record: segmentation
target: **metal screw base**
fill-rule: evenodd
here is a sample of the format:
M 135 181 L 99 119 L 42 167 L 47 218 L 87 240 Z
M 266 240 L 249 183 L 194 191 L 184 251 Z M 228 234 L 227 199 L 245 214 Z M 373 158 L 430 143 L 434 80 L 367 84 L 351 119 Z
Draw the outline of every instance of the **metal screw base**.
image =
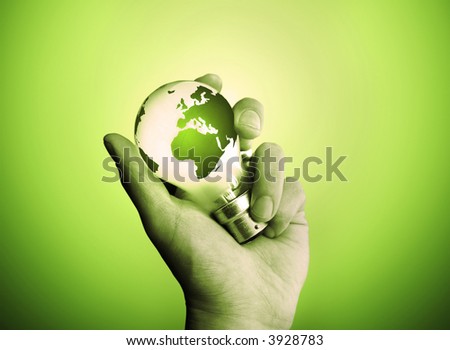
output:
M 237 242 L 241 244 L 246 242 L 261 232 L 267 225 L 267 223 L 262 223 L 254 221 L 251 217 L 249 212 L 250 202 L 250 198 L 249 191 L 247 190 L 212 213 L 219 223 L 227 229 L 230 234 L 234 237 Z

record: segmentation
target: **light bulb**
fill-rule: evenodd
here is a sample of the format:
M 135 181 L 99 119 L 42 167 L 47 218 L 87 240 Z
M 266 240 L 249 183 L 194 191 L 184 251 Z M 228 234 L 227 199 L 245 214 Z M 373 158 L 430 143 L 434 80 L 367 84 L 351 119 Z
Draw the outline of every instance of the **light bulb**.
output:
M 194 202 L 205 211 L 211 214 L 241 244 L 254 237 L 265 228 L 268 224 L 255 222 L 249 214 L 250 199 L 249 186 L 240 183 L 245 173 L 242 164 L 238 136 L 234 128 L 234 116 L 232 108 L 223 96 L 210 86 L 196 81 L 176 81 L 162 86 L 149 95 L 142 104 L 137 116 L 135 126 L 135 139 L 141 155 L 151 170 L 160 178 L 182 189 L 188 198 Z

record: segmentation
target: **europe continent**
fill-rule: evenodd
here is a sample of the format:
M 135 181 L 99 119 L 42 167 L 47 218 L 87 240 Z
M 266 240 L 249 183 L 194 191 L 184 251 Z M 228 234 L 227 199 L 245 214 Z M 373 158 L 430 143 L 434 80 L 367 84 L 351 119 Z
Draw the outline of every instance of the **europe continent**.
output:
M 218 163 L 226 148 L 231 142 L 233 146 L 237 139 L 237 135 L 233 123 L 230 123 L 234 117 L 228 103 L 222 95 L 218 94 L 214 95 L 212 91 L 206 87 L 202 86 L 198 86 L 195 92 L 190 95 L 194 103 L 189 108 L 182 97 L 176 108 L 182 111 L 183 115 L 177 122 L 178 133 L 171 143 L 171 148 L 173 156 L 180 161 L 189 160 L 195 161 L 196 169 L 196 176 L 200 179 L 208 176 L 214 170 L 218 167 Z

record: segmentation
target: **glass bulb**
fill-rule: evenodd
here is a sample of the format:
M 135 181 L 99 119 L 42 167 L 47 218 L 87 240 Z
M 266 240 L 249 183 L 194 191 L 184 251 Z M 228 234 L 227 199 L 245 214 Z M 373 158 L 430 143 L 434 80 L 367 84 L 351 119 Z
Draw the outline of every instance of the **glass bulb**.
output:
M 137 116 L 135 126 L 135 139 L 141 155 L 151 170 L 160 178 L 176 186 L 185 192 L 187 197 L 209 213 L 213 213 L 216 219 L 228 229 L 238 242 L 243 243 L 258 234 L 267 224 L 253 222 L 249 214 L 249 195 L 244 186 L 239 185 L 244 172 L 241 163 L 239 139 L 234 128 L 234 116 L 232 108 L 223 96 L 210 86 L 196 81 L 177 81 L 162 86 L 149 95 L 142 104 Z

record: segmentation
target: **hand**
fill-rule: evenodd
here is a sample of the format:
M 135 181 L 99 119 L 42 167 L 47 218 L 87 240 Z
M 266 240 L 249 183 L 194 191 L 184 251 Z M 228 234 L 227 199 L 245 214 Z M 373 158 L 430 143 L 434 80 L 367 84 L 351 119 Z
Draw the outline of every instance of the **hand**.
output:
M 130 178 L 123 185 L 137 209 L 149 237 L 181 285 L 184 292 L 187 310 L 186 317 L 186 328 L 193 329 L 287 329 L 291 327 L 299 295 L 307 273 L 309 258 L 308 227 L 304 213 L 304 194 L 299 183 L 292 179 L 284 179 L 284 174 L 277 166 L 278 162 L 272 163 L 268 170 L 276 180 L 271 182 L 262 175 L 252 187 L 251 214 L 256 220 L 270 222 L 264 233 L 246 245 L 240 245 L 216 222 L 193 203 L 170 195 L 163 183 L 150 172 L 144 182 L 137 181 L 139 168 L 135 162 L 126 162 L 123 151 L 128 148 L 131 156 L 139 157 L 139 152 L 134 144 L 118 134 L 110 134 L 104 137 L 105 146 L 123 174 L 129 174 Z M 251 140 L 260 135 L 263 115 L 262 105 L 256 100 L 245 98 L 234 106 L 236 132 L 240 137 L 242 150 L 251 148 Z M 255 156 L 261 157 L 267 149 L 279 160 L 283 155 L 281 148 L 274 144 L 264 143 L 255 152 Z M 197 79 L 220 91 L 222 83 L 219 77 L 209 74 Z M 260 173 L 264 173 L 264 163 L 258 162 Z

